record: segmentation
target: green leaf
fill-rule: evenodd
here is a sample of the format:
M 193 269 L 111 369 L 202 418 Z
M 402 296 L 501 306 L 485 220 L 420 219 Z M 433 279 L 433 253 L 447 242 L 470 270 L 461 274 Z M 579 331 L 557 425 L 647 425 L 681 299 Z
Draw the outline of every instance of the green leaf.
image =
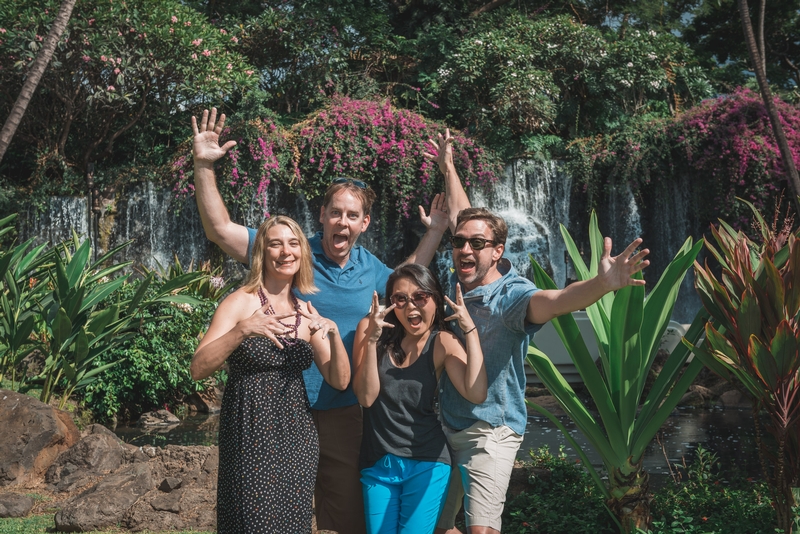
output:
M 748 288 L 744 292 L 740 306 L 738 310 L 736 319 L 738 330 L 736 333 L 742 340 L 748 340 L 752 334 L 760 337 L 762 328 L 761 321 L 761 312 L 758 301 L 752 288 Z
M 29 315 L 19 326 L 12 342 L 12 347 L 16 350 L 29 340 L 28 339 L 33 330 L 35 322 L 35 319 L 33 315 Z
M 130 240 L 111 249 L 93 263 L 91 265 L 89 270 L 93 271 L 110 261 L 111 257 L 118 252 L 131 245 L 135 240 Z
M 81 367 L 81 364 L 88 354 L 89 350 L 89 344 L 85 329 L 80 329 L 77 335 L 74 346 L 73 361 L 77 367 Z
M 200 271 L 195 271 L 178 276 L 163 284 L 157 291 L 155 300 L 159 300 L 159 298 L 181 288 L 182 288 L 197 280 L 202 279 L 206 274 Z
M 127 280 L 130 275 L 126 275 L 115 279 L 107 283 L 101 284 L 94 286 L 83 302 L 80 311 L 83 312 L 90 309 L 115 291 Z
M 66 271 L 67 279 L 70 287 L 75 287 L 78 283 L 86 267 L 91 250 L 90 243 L 87 238 L 80 246 L 77 250 L 67 266 Z
M 790 380 L 797 372 L 799 366 L 800 368 L 800 344 L 797 337 L 800 333 L 796 334 L 788 321 L 784 320 L 778 325 L 775 336 L 770 346 L 770 352 L 774 358 L 776 365 L 776 371 L 779 379 Z
M 754 335 L 749 338 L 749 353 L 753 363 L 753 366 L 761 380 L 764 382 L 771 391 L 775 391 L 777 384 L 777 367 L 775 359 L 769 349 L 763 344 L 759 338 Z
M 52 336 L 53 334 L 52 346 L 57 348 L 62 346 L 67 339 L 71 336 L 72 324 L 64 309 L 59 307 L 52 325 Z

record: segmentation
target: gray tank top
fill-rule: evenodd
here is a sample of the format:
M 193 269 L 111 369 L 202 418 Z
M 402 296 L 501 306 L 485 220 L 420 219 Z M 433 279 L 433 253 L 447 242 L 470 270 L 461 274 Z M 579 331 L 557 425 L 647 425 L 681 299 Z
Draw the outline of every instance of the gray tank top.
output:
M 437 390 L 437 382 L 434 361 L 434 340 L 439 332 L 433 331 L 419 357 L 414 363 L 406 368 L 396 368 L 388 354 L 379 355 L 378 368 L 381 389 L 373 405 L 364 409 L 363 422 L 363 433 L 360 457 L 360 469 L 370 467 L 387 454 L 422 461 L 440 462 L 450 464 L 450 456 L 445 436 L 434 408 Z

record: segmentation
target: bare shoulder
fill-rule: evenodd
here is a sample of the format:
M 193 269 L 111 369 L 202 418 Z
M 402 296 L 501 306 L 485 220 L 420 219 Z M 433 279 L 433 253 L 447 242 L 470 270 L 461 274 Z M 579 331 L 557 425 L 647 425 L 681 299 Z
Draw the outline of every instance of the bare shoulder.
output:
M 261 307 L 260 300 L 256 294 L 246 292 L 243 288 L 239 288 L 224 298 L 217 308 L 217 312 L 229 314 L 235 317 L 241 318 L 250 316 L 256 310 Z
M 450 331 L 441 331 L 437 337 L 436 344 L 443 348 L 446 354 L 461 354 L 465 352 L 462 342 Z

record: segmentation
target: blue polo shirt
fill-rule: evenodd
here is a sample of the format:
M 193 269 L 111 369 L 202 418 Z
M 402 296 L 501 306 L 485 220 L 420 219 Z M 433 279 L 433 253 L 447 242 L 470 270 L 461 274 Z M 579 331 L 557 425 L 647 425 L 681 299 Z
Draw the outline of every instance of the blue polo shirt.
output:
M 527 412 L 524 400 L 526 381 L 524 362 L 531 337 L 542 326 L 526 322 L 527 308 L 531 297 L 538 289 L 531 281 L 518 275 L 508 260 L 503 259 L 499 267 L 504 276 L 489 284 L 477 287 L 463 294 L 464 302 L 477 328 L 483 352 L 488 381 L 487 399 L 482 404 L 474 404 L 462 397 L 444 372 L 440 388 L 440 403 L 442 419 L 447 426 L 455 430 L 463 430 L 478 421 L 485 421 L 493 427 L 507 426 L 520 435 L 524 434 L 527 421 Z M 456 336 L 463 340 L 463 335 L 455 322 Z M 458 278 L 453 274 L 450 287 L 455 288 Z M 450 299 L 455 300 L 454 289 Z
M 355 331 L 359 321 L 368 314 L 372 301 L 373 291 L 377 291 L 380 297 L 384 298 L 387 280 L 392 271 L 369 251 L 360 246 L 353 246 L 347 264 L 343 267 L 325 256 L 322 246 L 322 232 L 319 232 L 308 240 L 313 254 L 314 283 L 319 290 L 318 293 L 307 295 L 297 293 L 298 298 L 311 302 L 321 316 L 336 322 L 338 328 L 352 365 L 352 353 Z M 354 405 L 358 403 L 351 384 L 342 392 L 326 384 L 316 365 L 312 363 L 311 367 L 303 373 L 306 389 L 312 408 L 320 410 L 330 409 Z M 248 258 L 251 253 L 257 230 L 249 228 Z

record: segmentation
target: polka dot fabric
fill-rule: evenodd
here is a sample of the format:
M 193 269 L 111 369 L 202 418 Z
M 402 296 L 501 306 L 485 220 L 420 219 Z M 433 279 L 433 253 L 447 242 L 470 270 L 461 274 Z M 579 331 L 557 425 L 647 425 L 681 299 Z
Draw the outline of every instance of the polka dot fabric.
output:
M 318 437 L 313 422 L 301 372 L 310 367 L 313 359 L 312 348 L 308 342 L 301 340 L 280 350 L 267 338 L 251 338 L 244 341 L 229 357 L 229 379 L 225 390 L 220 420 L 219 443 L 220 458 L 217 506 L 217 533 L 222 534 L 311 533 L 312 499 L 319 453 Z

